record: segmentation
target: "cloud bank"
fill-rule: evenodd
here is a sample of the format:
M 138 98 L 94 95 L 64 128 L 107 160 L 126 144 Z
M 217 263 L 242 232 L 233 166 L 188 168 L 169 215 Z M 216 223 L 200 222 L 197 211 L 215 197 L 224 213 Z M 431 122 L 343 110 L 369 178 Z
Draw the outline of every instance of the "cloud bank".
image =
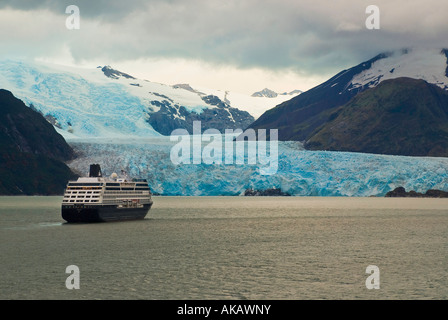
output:
M 291 70 L 305 76 L 328 74 L 368 59 L 381 52 L 404 47 L 420 46 L 437 47 L 448 47 L 448 25 L 446 21 L 448 2 L 437 0 L 380 0 L 373 2 L 361 0 L 315 0 L 311 1 L 277 0 L 273 1 L 247 0 L 153 0 L 149 1 L 137 0 L 120 1 L 116 0 L 73 0 L 69 1 L 49 0 L 42 1 L 26 0 L 2 0 L 0 4 L 0 55 L 39 57 L 66 55 L 77 61 L 96 59 L 119 61 L 142 59 L 180 59 L 197 61 L 219 66 L 230 66 L 240 69 L 260 68 L 273 71 Z M 369 30 L 365 27 L 366 7 L 373 3 L 380 8 L 381 30 Z M 66 7 L 73 4 L 80 8 L 81 26 L 80 30 L 69 30 L 65 27 Z

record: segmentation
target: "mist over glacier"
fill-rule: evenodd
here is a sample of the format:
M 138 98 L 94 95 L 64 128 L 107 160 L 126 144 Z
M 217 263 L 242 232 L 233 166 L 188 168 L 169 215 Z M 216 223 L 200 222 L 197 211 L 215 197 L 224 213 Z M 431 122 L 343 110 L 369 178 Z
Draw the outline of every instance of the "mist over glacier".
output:
M 304 150 L 300 142 L 278 142 L 278 169 L 276 174 L 263 176 L 260 172 L 260 165 L 238 164 L 184 164 L 174 165 L 170 159 L 170 151 L 175 142 L 171 142 L 168 137 L 153 137 L 155 138 L 132 140 L 127 139 L 67 140 L 80 156 L 68 165 L 81 174 L 86 174 L 91 163 L 101 163 L 104 176 L 125 170 L 130 177 L 147 178 L 153 193 L 171 196 L 197 196 L 242 195 L 246 189 L 266 190 L 276 188 L 295 196 L 382 196 L 399 186 L 419 192 L 425 192 L 429 189 L 448 190 L 448 158 L 440 158 L 393 156 L 343 152 L 311 151 Z

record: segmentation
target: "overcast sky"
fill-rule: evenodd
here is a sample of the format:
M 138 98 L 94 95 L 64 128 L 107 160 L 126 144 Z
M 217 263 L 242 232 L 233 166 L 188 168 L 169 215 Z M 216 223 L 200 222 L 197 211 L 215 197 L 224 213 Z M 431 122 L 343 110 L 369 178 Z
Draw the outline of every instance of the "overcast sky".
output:
M 36 59 L 82 66 L 109 65 L 140 78 L 169 84 L 182 83 L 248 93 L 268 87 L 276 91 L 305 90 L 317 85 L 339 71 L 371 58 L 379 53 L 404 47 L 422 46 L 439 48 L 448 47 L 448 0 L 272 0 L 125 0 L 0 0 L 0 58 L 17 58 Z M 380 8 L 380 30 L 366 29 L 366 7 L 373 4 Z M 66 8 L 70 5 L 78 5 L 80 12 L 80 30 L 69 30 L 66 26 Z

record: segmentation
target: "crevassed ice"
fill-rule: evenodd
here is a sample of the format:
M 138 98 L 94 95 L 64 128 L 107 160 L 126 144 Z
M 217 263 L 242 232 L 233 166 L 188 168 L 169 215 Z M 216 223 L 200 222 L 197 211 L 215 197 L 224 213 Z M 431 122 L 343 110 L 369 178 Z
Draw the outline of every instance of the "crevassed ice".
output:
M 305 151 L 298 142 L 279 142 L 279 166 L 276 174 L 268 176 L 261 175 L 258 165 L 240 165 L 232 164 L 210 165 L 173 165 L 170 160 L 170 150 L 173 144 L 166 136 L 138 142 L 106 143 L 72 142 L 74 148 L 81 151 L 84 156 L 73 161 L 69 166 L 82 172 L 86 172 L 90 163 L 101 163 L 105 175 L 125 169 L 130 176 L 147 178 L 153 192 L 166 195 L 210 196 L 217 195 L 240 195 L 248 188 L 264 190 L 276 187 L 295 196 L 382 196 L 399 186 L 419 192 L 425 192 L 429 189 L 448 190 L 448 158 L 410 157 L 366 154 L 345 152 Z

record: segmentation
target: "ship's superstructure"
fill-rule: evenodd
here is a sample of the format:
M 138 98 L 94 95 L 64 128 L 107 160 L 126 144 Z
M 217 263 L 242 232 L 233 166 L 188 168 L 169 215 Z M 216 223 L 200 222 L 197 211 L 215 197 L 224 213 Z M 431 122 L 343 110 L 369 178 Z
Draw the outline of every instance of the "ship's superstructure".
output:
M 90 166 L 89 177 L 81 177 L 76 181 L 69 181 L 67 185 L 62 203 L 62 217 L 68 222 L 79 222 L 112 221 L 138 219 L 143 219 L 151 207 L 153 203 L 150 189 L 146 180 L 142 179 L 138 179 L 118 178 L 117 174 L 112 174 L 110 178 L 103 177 L 100 166 L 96 164 Z

